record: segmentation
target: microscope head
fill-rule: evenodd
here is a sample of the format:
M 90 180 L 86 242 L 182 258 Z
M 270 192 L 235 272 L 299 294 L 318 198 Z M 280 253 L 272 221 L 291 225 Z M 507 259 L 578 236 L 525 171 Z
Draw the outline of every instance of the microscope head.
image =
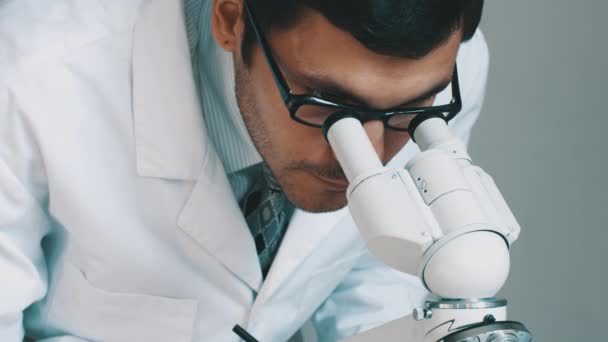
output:
M 417 275 L 435 299 L 429 299 L 423 308 L 415 310 L 415 319 L 421 320 L 426 332 L 424 341 L 461 342 L 468 341 L 491 342 L 530 342 L 531 335 L 524 326 L 516 322 L 506 321 L 506 301 L 493 299 L 506 281 L 510 266 L 509 246 L 519 235 L 519 226 L 491 177 L 472 163 L 465 144 L 452 134 L 442 113 L 420 114 L 410 122 L 409 133 L 422 151 L 412 157 L 404 168 L 390 169 L 384 168 L 357 115 L 346 112 L 338 112 L 331 116 L 323 126 L 324 133 L 350 183 L 347 193 L 349 210 L 370 252 L 387 265 L 402 272 Z

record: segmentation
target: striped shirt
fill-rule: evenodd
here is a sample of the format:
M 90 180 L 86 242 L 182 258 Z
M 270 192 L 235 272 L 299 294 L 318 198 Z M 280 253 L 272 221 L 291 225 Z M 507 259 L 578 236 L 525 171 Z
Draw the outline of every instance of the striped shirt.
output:
M 221 48 L 216 42 L 211 33 L 211 14 L 212 0 L 184 0 L 184 7 L 187 32 L 189 41 L 195 80 L 198 88 L 208 134 L 222 162 L 236 198 L 240 200 L 250 186 L 251 179 L 246 172 L 236 172 L 263 161 L 255 146 L 244 123 L 236 100 L 234 71 L 232 55 Z

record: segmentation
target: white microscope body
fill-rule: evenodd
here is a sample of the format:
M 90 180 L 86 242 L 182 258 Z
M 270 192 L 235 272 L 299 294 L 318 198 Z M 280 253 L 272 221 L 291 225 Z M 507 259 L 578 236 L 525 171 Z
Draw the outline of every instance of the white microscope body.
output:
M 350 183 L 347 193 L 348 207 L 369 250 L 389 266 L 403 272 L 419 276 L 425 286 L 437 299 L 427 301 L 424 308 L 414 310 L 414 318 L 424 325 L 425 342 L 484 342 L 531 341 L 531 336 L 521 323 L 506 321 L 506 301 L 494 298 L 507 279 L 510 263 L 509 248 L 519 235 L 520 227 L 491 177 L 478 167 L 474 166 L 464 144 L 451 133 L 442 114 L 415 118 L 410 131 L 421 152 L 409 161 L 404 169 L 387 169 L 382 165 L 359 120 L 346 113 L 337 113 L 325 126 L 326 136 Z

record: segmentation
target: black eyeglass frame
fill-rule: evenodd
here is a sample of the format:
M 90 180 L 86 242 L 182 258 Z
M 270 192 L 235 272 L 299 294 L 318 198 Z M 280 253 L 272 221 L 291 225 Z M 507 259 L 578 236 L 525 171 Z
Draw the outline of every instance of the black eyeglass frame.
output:
M 323 124 L 317 124 L 306 121 L 298 117 L 296 113 L 299 108 L 304 105 L 313 105 L 323 107 L 335 108 L 338 111 L 348 111 L 357 116 L 361 122 L 372 120 L 382 120 L 385 126 L 393 130 L 402 131 L 408 131 L 408 128 L 404 128 L 391 126 L 388 122 L 390 118 L 396 115 L 410 115 L 414 116 L 422 113 L 433 112 L 440 112 L 444 114 L 447 121 L 449 121 L 457 115 L 462 108 L 462 104 L 457 67 L 455 64 L 451 83 L 452 93 L 452 98 L 449 104 L 437 106 L 418 107 L 408 108 L 395 108 L 387 110 L 372 110 L 368 108 L 358 106 L 339 103 L 309 94 L 294 94 L 285 79 L 272 53 L 270 46 L 264 36 L 261 29 L 257 23 L 255 16 L 248 4 L 248 0 L 243 0 L 244 7 L 257 40 L 261 47 L 265 58 L 269 67 L 282 99 L 290 114 L 291 119 L 308 126 L 318 128 L 322 128 Z

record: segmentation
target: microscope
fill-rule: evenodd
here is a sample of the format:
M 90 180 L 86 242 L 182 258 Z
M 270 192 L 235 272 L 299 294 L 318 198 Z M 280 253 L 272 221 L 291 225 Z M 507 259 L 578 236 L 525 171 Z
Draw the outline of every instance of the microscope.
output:
M 507 279 L 510 265 L 509 249 L 520 233 L 520 227 L 491 177 L 473 163 L 464 143 L 452 134 L 442 113 L 420 114 L 413 119 L 409 127 L 410 135 L 421 151 L 408 162 L 404 168 L 388 169 L 383 166 L 359 120 L 355 115 L 344 111 L 333 114 L 324 124 L 323 131 L 350 183 L 347 192 L 349 210 L 370 252 L 390 267 L 400 271 L 418 276 L 431 295 L 423 307 L 414 310 L 413 318 L 424 327 L 424 342 L 527 342 L 532 340 L 531 334 L 522 323 L 507 320 L 506 313 L 507 301 L 495 297 Z

